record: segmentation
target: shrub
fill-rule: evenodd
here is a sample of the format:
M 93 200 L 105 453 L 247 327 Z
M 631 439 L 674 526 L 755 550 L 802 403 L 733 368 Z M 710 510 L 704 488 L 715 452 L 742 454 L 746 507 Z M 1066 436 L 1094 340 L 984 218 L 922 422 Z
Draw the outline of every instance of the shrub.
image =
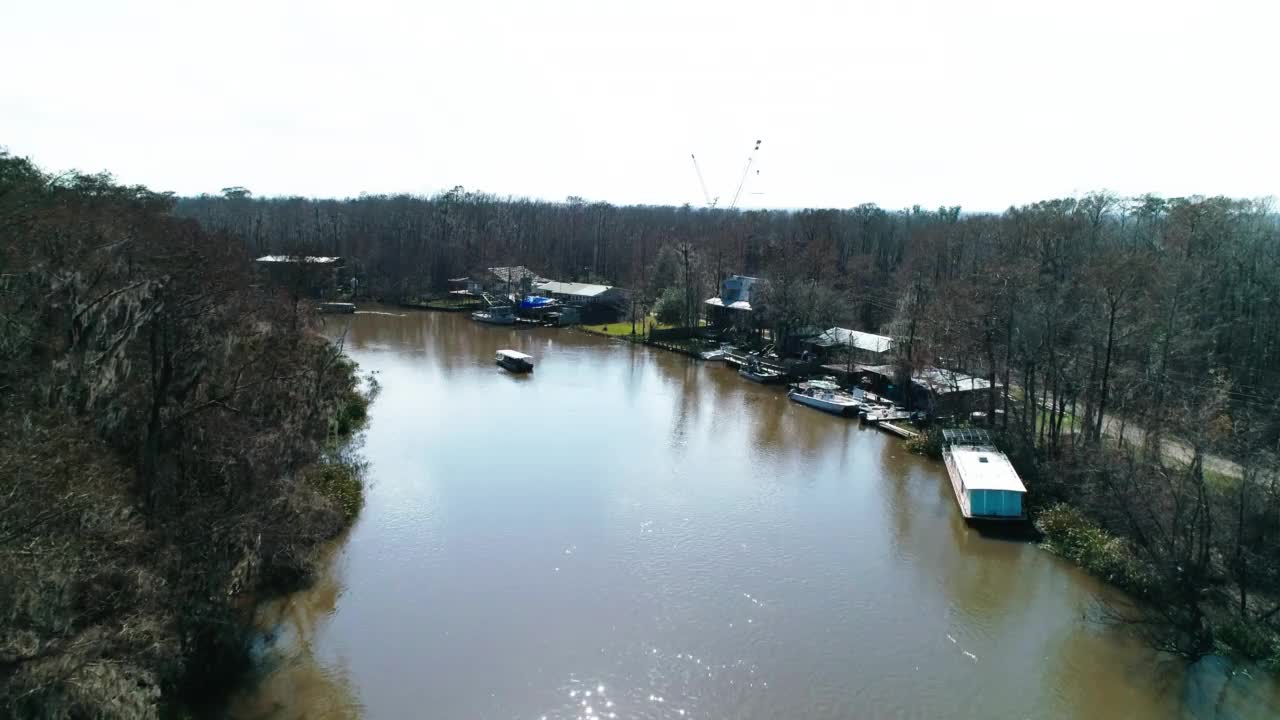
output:
M 308 483 L 340 513 L 347 524 L 353 521 L 363 506 L 363 483 L 361 477 L 362 466 L 350 460 L 341 458 L 332 458 L 310 466 L 304 470 L 303 476 Z
M 1259 625 L 1246 623 L 1236 618 L 1215 627 L 1215 637 L 1231 650 L 1251 660 L 1260 661 L 1272 669 L 1280 669 L 1280 638 Z
M 909 452 L 936 459 L 942 459 L 942 438 L 940 428 L 931 428 L 926 431 L 907 441 L 906 446 Z
M 1149 586 L 1149 574 L 1120 538 L 1114 537 L 1090 521 L 1076 508 L 1064 503 L 1056 503 L 1037 515 L 1035 525 L 1045 538 L 1044 547 L 1077 563 L 1091 572 L 1122 588 L 1141 596 Z

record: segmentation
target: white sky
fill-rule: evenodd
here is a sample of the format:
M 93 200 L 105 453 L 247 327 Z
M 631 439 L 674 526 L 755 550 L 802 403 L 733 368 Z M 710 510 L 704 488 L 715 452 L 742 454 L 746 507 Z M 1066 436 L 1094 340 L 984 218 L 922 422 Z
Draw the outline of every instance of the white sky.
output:
M 892 0 L 813 3 L 675 0 L 528 2 L 350 0 L 345 2 L 143 2 L 0 0 L 0 143 L 50 169 L 110 170 L 122 181 L 190 194 L 243 184 L 259 195 L 349 196 L 365 192 L 432 192 L 454 186 L 557 200 L 573 195 L 619 203 L 703 203 L 689 154 L 696 151 L 712 195 L 727 205 L 755 139 L 765 141 L 740 205 L 757 207 L 959 205 L 979 210 L 1105 188 L 1123 193 L 1280 195 L 1280 152 L 1277 72 L 1280 68 L 1280 0 L 1075 0 L 1051 3 L 1034 0 Z

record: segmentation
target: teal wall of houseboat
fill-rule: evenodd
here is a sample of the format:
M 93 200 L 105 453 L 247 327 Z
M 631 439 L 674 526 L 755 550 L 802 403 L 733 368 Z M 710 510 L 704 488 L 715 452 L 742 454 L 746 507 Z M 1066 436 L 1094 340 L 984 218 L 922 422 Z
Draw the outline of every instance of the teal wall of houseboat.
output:
M 980 516 L 1019 517 L 1022 513 L 1022 494 L 1014 491 L 990 490 L 969 490 L 971 515 Z

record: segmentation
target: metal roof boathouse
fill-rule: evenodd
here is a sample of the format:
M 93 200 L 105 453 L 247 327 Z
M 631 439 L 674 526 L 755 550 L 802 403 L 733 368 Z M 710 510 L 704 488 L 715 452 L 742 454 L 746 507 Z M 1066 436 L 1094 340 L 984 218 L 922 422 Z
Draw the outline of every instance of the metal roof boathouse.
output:
M 943 456 L 954 493 L 962 514 L 966 520 L 983 520 L 1016 521 L 1025 519 L 1024 497 L 1027 490 L 1007 457 L 997 449 L 986 430 L 966 429 L 943 429 L 944 447 Z

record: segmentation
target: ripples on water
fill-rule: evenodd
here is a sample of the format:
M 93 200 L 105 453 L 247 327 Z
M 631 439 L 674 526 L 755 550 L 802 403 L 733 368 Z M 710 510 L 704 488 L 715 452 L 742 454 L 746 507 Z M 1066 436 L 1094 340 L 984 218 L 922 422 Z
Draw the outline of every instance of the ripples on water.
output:
M 374 314 L 330 318 L 350 326 L 345 347 L 365 369 L 377 370 L 384 390 L 373 408 L 365 449 L 372 484 L 364 511 L 324 583 L 277 608 L 282 640 L 268 652 L 284 658 L 262 687 L 238 699 L 238 718 L 498 718 L 599 720 L 603 718 L 1063 718 L 1278 717 L 1275 686 L 1206 667 L 1184 676 L 1122 636 L 1082 620 L 1093 598 L 1108 589 L 1029 544 L 986 539 L 960 523 L 940 466 L 909 455 L 894 438 L 788 402 L 781 390 L 748 384 L 720 367 L 568 331 L 508 329 L 477 325 L 458 315 L 410 312 L 403 317 Z M 492 366 L 493 352 L 504 346 L 531 353 L 539 363 L 532 377 L 508 375 Z

